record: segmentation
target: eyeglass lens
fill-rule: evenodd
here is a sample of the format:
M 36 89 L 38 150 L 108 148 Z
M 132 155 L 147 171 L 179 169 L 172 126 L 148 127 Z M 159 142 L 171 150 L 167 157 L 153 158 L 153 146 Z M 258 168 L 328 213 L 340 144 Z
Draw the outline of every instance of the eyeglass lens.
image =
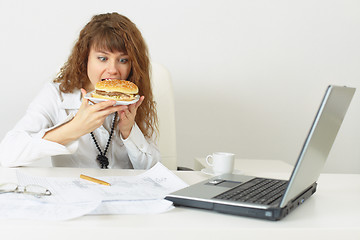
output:
M 17 184 L 9 183 L 3 183 L 5 184 L 0 184 L 0 192 L 13 192 L 17 190 L 18 186 Z

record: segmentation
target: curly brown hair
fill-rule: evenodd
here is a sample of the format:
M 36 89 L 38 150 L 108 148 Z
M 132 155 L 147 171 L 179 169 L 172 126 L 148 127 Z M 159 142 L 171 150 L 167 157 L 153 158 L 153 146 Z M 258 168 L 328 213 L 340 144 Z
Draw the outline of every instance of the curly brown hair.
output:
M 158 135 L 158 120 L 156 110 L 156 105 L 153 98 L 150 76 L 150 63 L 147 45 L 135 24 L 126 17 L 117 13 L 108 13 L 93 16 L 91 20 L 81 31 L 78 39 L 73 48 L 68 60 L 61 69 L 54 81 L 60 83 L 60 90 L 65 93 L 72 92 L 76 89 L 85 88 L 90 82 L 87 73 L 87 65 L 90 48 L 101 49 L 113 52 L 118 51 L 128 55 L 131 62 L 131 70 L 127 80 L 136 84 L 139 88 L 139 94 L 146 97 L 137 112 L 135 120 L 145 137 L 151 138 L 154 134 Z

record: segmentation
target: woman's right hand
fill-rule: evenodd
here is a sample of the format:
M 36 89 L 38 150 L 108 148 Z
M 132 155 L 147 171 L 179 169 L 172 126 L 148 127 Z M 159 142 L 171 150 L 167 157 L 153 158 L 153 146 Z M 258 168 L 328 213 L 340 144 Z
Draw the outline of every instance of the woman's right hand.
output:
M 82 89 L 81 90 L 83 98 L 82 99 L 82 103 L 77 113 L 72 121 L 78 128 L 82 135 L 81 136 L 91 132 L 101 126 L 104 122 L 107 116 L 115 112 L 120 111 L 128 110 L 128 106 L 113 106 L 116 102 L 115 100 L 111 100 L 102 102 L 96 104 L 90 105 L 88 99 L 84 98 L 86 94 L 86 90 Z
M 89 100 L 84 98 L 86 94 L 86 90 L 81 89 L 82 95 L 82 103 L 77 113 L 73 119 L 67 123 L 46 133 L 43 137 L 43 139 L 50 141 L 56 142 L 63 145 L 66 145 L 72 141 L 76 140 L 82 136 L 93 131 L 99 127 L 103 124 L 107 116 L 115 112 L 120 112 L 128 109 L 128 106 L 113 106 L 116 102 L 115 100 L 111 100 L 91 105 L 89 104 Z

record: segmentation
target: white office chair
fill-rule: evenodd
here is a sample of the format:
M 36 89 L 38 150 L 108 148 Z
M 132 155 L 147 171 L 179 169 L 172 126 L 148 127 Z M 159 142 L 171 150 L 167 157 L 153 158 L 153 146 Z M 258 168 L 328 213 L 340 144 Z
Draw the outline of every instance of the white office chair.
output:
M 152 62 L 152 66 L 151 77 L 154 99 L 156 101 L 157 111 L 159 122 L 159 132 L 158 145 L 161 155 L 161 161 L 163 165 L 172 170 L 177 170 L 176 147 L 176 129 L 175 120 L 174 97 L 173 88 L 170 74 L 168 70 L 162 65 L 157 63 Z

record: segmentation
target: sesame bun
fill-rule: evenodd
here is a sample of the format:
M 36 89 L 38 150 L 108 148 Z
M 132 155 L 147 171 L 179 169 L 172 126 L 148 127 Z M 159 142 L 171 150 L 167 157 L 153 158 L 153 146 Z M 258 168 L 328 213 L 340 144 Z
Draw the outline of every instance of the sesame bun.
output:
M 95 91 L 92 93 L 92 97 L 97 98 L 107 99 L 121 101 L 130 101 L 135 99 L 135 95 L 138 94 L 138 87 L 133 83 L 129 81 L 125 80 L 107 79 L 109 80 L 104 80 L 97 83 L 95 87 Z

